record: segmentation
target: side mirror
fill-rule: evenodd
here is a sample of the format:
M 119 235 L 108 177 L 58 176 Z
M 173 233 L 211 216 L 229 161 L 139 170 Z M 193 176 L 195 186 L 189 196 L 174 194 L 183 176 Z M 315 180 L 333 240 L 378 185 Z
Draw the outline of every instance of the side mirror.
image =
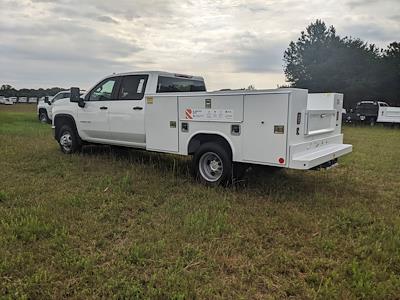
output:
M 71 87 L 70 92 L 70 102 L 74 102 L 78 103 L 79 108 L 80 107 L 84 107 L 85 105 L 84 98 L 83 100 L 80 96 L 80 89 L 77 87 Z
M 53 104 L 50 102 L 52 101 L 50 101 L 48 96 L 45 96 L 44 98 L 44 102 L 48 104 L 49 105 Z

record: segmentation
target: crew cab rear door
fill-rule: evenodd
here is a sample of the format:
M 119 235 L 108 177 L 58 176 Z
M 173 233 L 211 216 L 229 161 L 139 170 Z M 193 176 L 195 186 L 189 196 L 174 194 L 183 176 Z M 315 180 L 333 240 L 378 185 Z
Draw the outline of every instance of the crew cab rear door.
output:
M 145 145 L 145 126 L 144 115 L 145 109 L 144 96 L 149 74 L 137 74 L 135 75 L 129 75 L 121 77 L 116 98 L 109 107 L 109 120 L 110 132 L 109 139 L 112 140 L 125 143 L 129 143 L 136 146 Z

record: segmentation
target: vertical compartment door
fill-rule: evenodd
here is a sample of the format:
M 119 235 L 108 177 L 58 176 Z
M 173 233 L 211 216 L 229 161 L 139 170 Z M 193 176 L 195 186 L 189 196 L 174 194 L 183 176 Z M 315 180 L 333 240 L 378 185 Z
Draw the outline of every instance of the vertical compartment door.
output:
M 243 160 L 251 162 L 268 164 L 285 165 L 287 160 L 286 156 L 288 108 L 289 94 L 256 94 L 254 95 L 245 95 L 244 102 L 243 145 Z M 279 162 L 279 158 L 283 158 L 285 162 Z
M 177 98 L 176 96 L 164 96 L 160 97 L 154 96 L 148 96 L 146 99 L 145 124 L 146 138 L 146 149 L 149 150 L 161 152 L 172 152 L 170 153 L 178 152 L 178 130 L 179 130 Z

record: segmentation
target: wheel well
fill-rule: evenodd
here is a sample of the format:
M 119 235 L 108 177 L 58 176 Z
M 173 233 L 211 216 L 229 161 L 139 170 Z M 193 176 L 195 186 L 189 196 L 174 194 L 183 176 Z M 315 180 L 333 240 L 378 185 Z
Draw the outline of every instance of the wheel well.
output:
M 55 137 L 58 141 L 59 136 L 59 132 L 62 126 L 65 125 L 70 125 L 76 132 L 77 130 L 74 118 L 72 116 L 68 115 L 56 115 L 54 119 L 55 133 Z
M 47 114 L 47 110 L 43 108 L 40 108 L 39 111 L 39 113 L 43 112 Z
M 188 148 L 188 154 L 194 154 L 201 145 L 207 142 L 217 143 L 221 145 L 230 152 L 229 153 L 229 154 L 232 158 L 232 149 L 228 141 L 223 137 L 219 135 L 215 134 L 205 134 L 201 133 L 194 136 L 192 138 L 189 143 Z

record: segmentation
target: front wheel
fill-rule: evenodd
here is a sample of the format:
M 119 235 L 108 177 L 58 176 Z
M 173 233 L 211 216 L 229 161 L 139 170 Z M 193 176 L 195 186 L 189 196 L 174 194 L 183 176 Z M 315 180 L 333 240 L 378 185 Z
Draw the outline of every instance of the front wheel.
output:
M 81 146 L 81 143 L 79 137 L 74 129 L 73 129 L 68 125 L 63 125 L 60 130 L 59 137 L 59 143 L 61 151 L 66 154 L 71 154 L 80 150 Z
M 369 119 L 369 125 L 371 126 L 375 126 L 376 124 L 376 119 L 373 117 Z
M 46 112 L 45 111 L 41 111 L 39 114 L 39 119 L 41 123 L 49 123 L 49 119 Z
M 202 183 L 208 186 L 216 186 L 224 184 L 229 183 L 232 178 L 232 161 L 231 156 L 228 150 L 220 144 L 216 143 L 206 143 L 201 145 L 194 155 L 192 164 L 193 172 L 197 179 Z

